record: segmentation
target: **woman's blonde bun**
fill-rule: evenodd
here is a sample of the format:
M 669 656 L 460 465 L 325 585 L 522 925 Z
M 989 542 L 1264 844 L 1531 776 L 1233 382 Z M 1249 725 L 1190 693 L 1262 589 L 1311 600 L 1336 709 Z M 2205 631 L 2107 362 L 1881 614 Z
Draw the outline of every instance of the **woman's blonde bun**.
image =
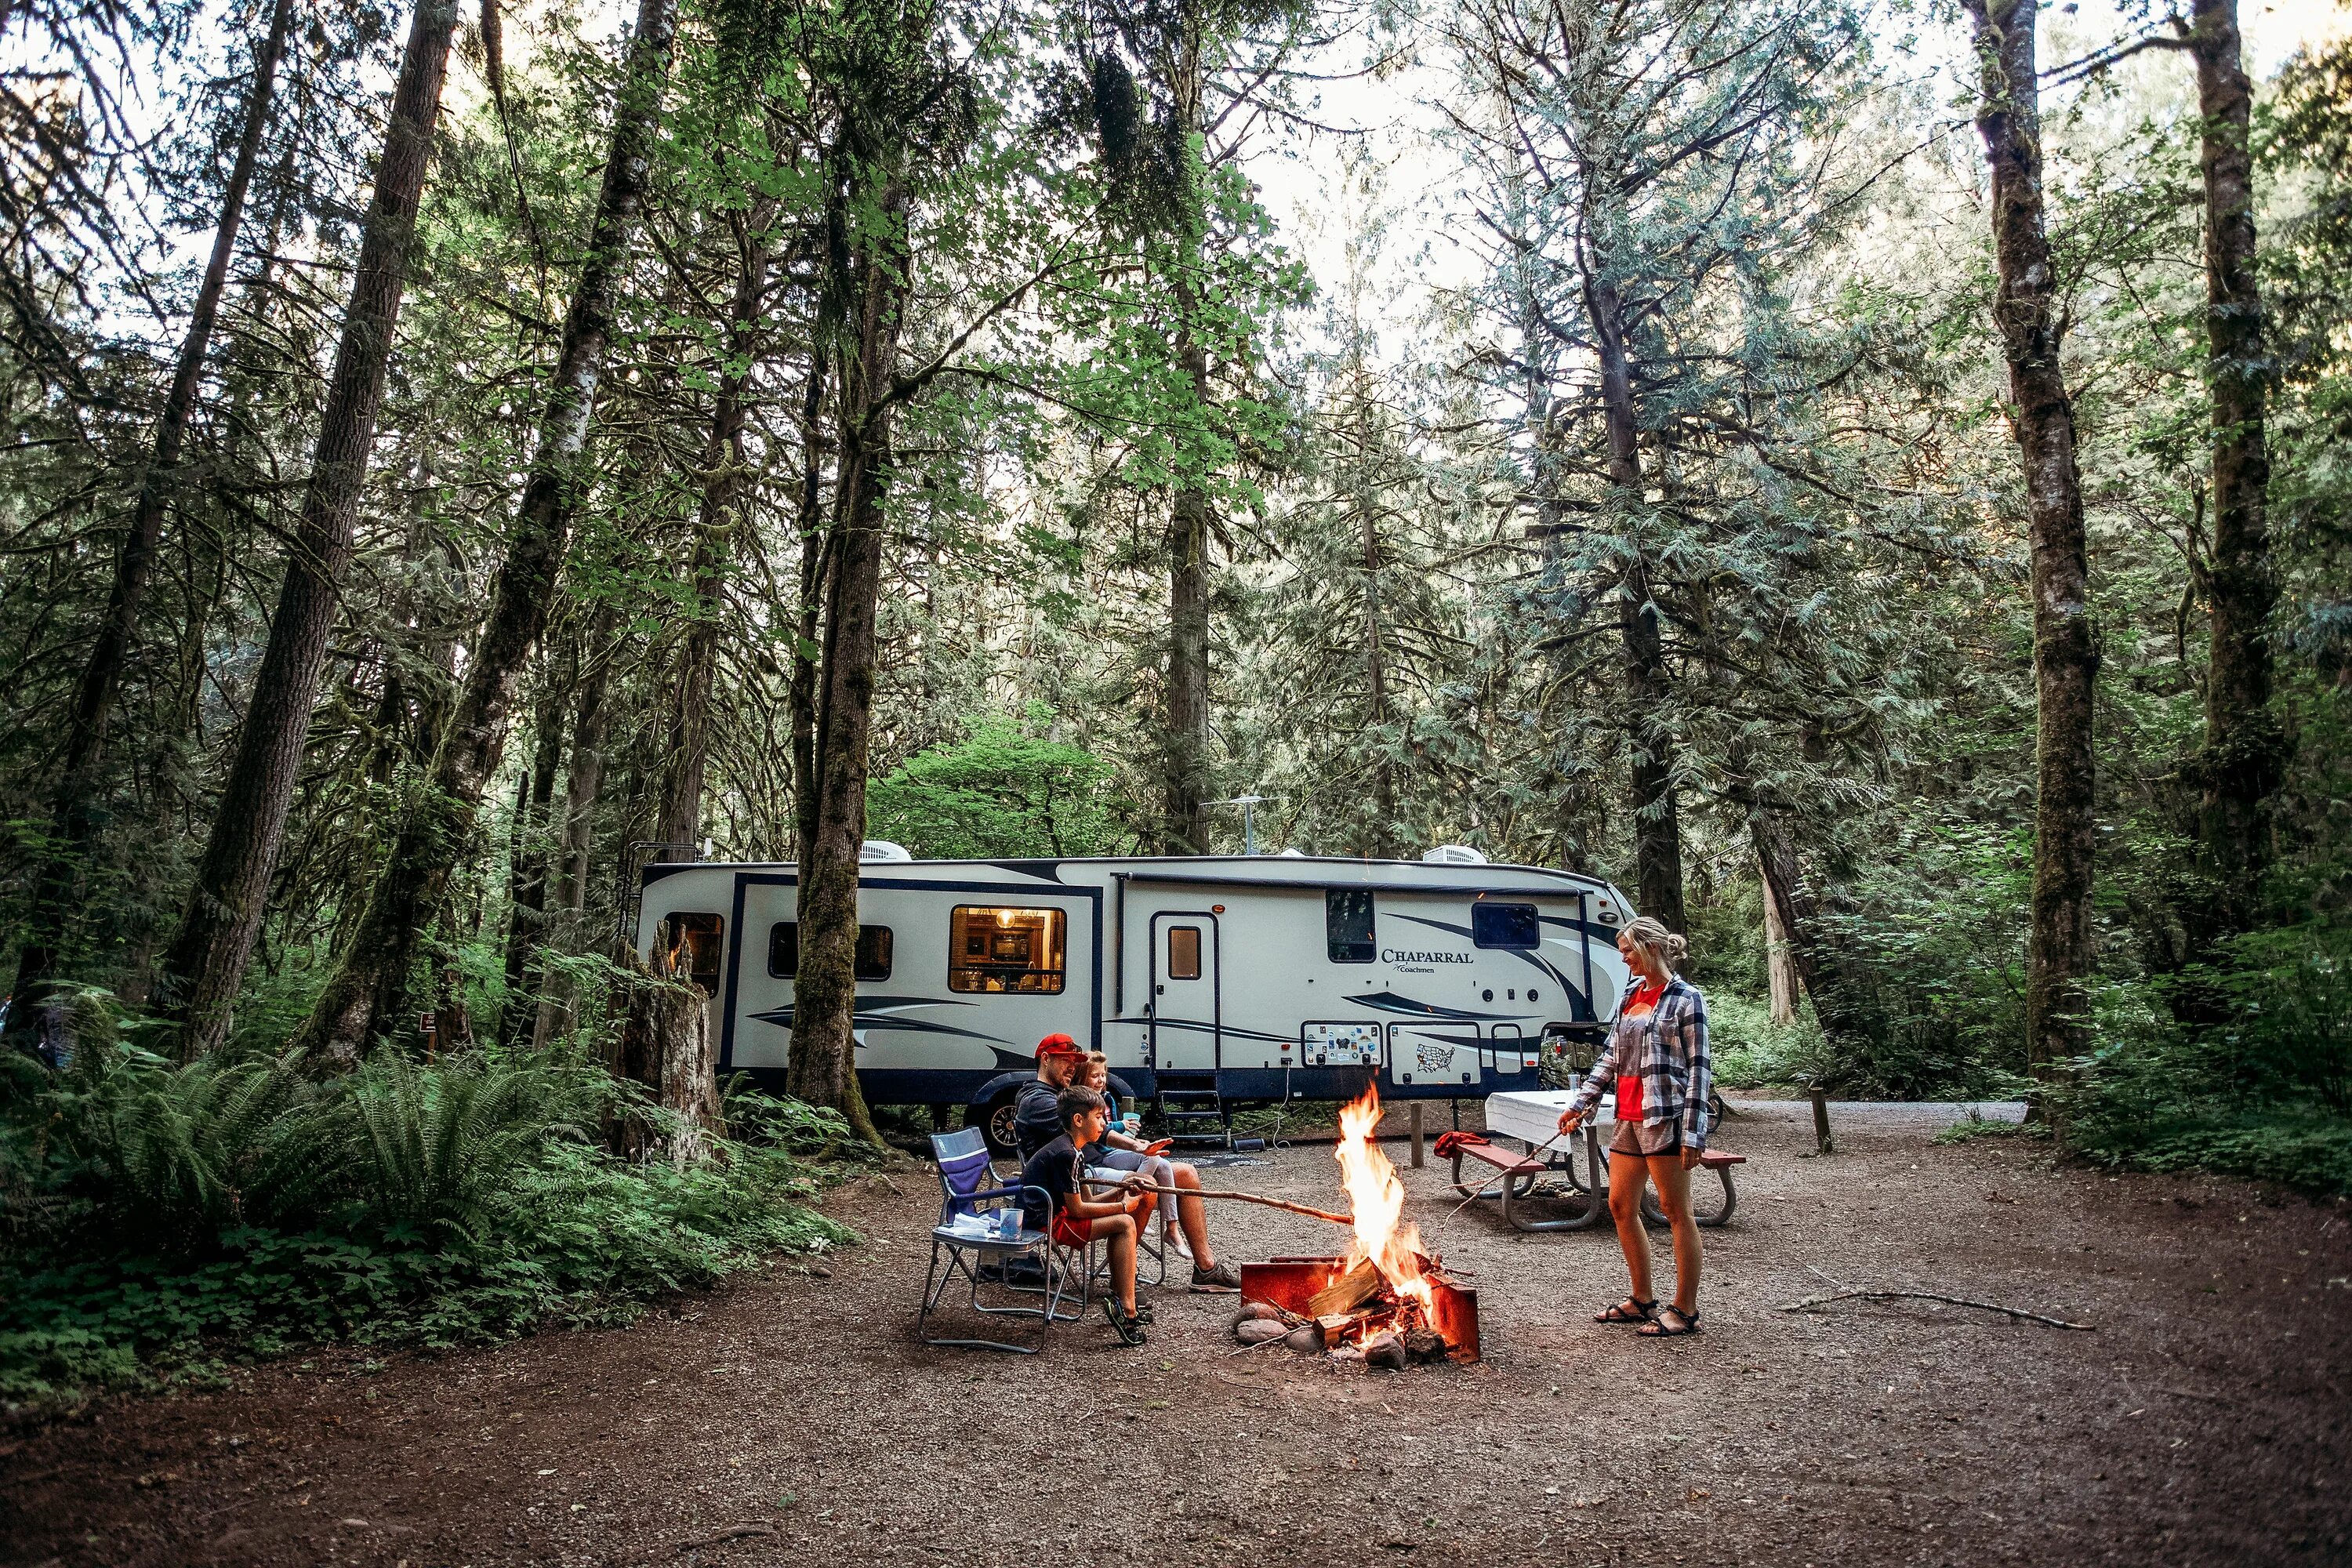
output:
M 1637 917 L 1623 928 L 1623 932 L 1638 947 L 1656 957 L 1670 970 L 1677 969 L 1688 954 L 1687 938 L 1672 931 L 1656 918 L 1645 915 Z

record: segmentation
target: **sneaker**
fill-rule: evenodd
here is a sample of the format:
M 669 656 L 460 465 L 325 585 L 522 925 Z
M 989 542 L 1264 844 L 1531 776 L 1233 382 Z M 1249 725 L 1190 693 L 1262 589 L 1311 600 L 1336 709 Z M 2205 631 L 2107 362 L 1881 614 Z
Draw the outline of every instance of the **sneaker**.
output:
M 1147 1343 L 1148 1337 L 1139 1317 L 1126 1314 L 1115 1298 L 1106 1297 L 1103 1301 L 1105 1315 L 1123 1346 L 1137 1347 Z
M 1153 1324 L 1155 1321 L 1153 1305 L 1150 1300 L 1139 1295 L 1135 1315 L 1136 1321 L 1147 1326 Z
M 1173 1231 L 1167 1234 L 1163 1245 L 1171 1246 L 1176 1255 L 1188 1263 L 1192 1261 L 1193 1257 L 1188 1242 L 1181 1231 Z
M 1205 1268 L 1195 1264 L 1192 1271 L 1192 1290 L 1203 1293 L 1238 1293 L 1242 1285 L 1237 1273 L 1229 1264 L 1220 1263 Z

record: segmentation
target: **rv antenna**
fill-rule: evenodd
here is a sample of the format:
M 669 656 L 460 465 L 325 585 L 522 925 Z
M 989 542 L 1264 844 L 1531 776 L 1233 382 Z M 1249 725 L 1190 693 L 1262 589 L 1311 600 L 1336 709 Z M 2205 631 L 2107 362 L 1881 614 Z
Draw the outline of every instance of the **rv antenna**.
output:
M 1220 801 L 1205 802 L 1207 805 L 1239 805 L 1244 813 L 1245 855 L 1255 855 L 1254 826 L 1254 807 L 1270 798 L 1254 795 L 1245 795 Z

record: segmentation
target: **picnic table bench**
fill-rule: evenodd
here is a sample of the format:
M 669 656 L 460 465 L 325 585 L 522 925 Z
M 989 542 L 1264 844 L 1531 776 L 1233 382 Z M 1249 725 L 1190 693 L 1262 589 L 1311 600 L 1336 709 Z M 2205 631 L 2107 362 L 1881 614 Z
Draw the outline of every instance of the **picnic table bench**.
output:
M 1457 1138 L 1447 1142 L 1454 1186 L 1464 1197 L 1496 1198 L 1504 1222 L 1523 1232 L 1591 1229 L 1604 1221 L 1608 1207 L 1607 1164 L 1601 1127 L 1611 1119 L 1606 1103 L 1598 1104 L 1576 1133 L 1560 1139 L 1557 1121 L 1573 1095 L 1568 1089 L 1502 1092 L 1486 1098 L 1487 1142 Z M 1716 1173 L 1721 1184 L 1721 1204 L 1706 1205 L 1694 1194 L 1694 1219 L 1701 1226 L 1720 1226 L 1731 1217 L 1738 1202 L 1732 1169 L 1746 1162 L 1746 1156 L 1710 1149 L 1701 1153 L 1701 1167 Z M 1652 1189 L 1643 1194 L 1643 1215 L 1654 1226 L 1666 1223 Z M 1525 1211 L 1531 1202 L 1570 1210 L 1555 1218 L 1533 1217 Z M 1465 1159 L 1488 1167 L 1494 1173 L 1465 1182 L 1463 1166 Z M 1501 1139 L 1516 1140 L 1523 1148 L 1510 1149 Z

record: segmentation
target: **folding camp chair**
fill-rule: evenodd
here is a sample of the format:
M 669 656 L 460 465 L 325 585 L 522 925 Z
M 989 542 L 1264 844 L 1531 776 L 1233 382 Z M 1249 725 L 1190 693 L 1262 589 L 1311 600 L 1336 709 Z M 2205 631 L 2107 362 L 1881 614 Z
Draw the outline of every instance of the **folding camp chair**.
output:
M 919 1336 L 927 1344 L 1034 1353 L 1043 1347 L 1053 1322 L 1076 1321 L 1089 1306 L 1093 1248 L 1064 1247 L 1047 1232 L 1020 1225 L 1018 1203 L 1024 1193 L 1042 1190 L 999 1184 L 980 1128 L 930 1137 L 943 1196 L 919 1320 Z M 1038 1343 L 1024 1345 L 978 1338 L 933 1337 L 928 1333 L 928 1320 L 959 1273 L 968 1280 L 970 1310 L 986 1316 L 1033 1318 L 1040 1322 Z M 1036 1306 L 984 1303 L 981 1298 L 984 1269 L 996 1276 L 986 1282 L 1040 1298 Z M 1035 1266 L 1041 1283 L 1033 1287 L 1013 1283 L 1010 1264 L 1026 1258 Z M 1074 1284 L 1078 1297 L 1075 1308 L 1066 1300 Z

